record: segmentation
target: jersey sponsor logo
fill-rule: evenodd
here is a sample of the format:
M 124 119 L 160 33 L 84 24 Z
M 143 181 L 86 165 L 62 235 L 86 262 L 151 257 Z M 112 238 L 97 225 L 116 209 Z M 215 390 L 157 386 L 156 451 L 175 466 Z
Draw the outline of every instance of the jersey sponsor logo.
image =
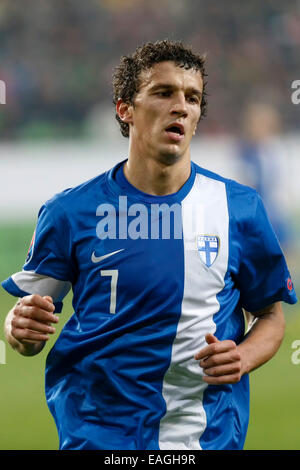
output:
M 218 237 L 213 235 L 197 235 L 197 248 L 201 259 L 204 264 L 208 267 L 212 266 L 216 259 L 218 255 L 219 251 L 220 242 Z
M 94 263 L 98 263 L 105 259 L 118 253 L 124 250 L 125 249 L 121 249 L 101 256 L 96 256 L 95 251 L 92 253 L 91 260 Z
M 29 248 L 27 254 L 26 258 L 25 263 L 28 263 L 32 258 L 34 250 L 35 237 L 36 231 L 34 231 Z

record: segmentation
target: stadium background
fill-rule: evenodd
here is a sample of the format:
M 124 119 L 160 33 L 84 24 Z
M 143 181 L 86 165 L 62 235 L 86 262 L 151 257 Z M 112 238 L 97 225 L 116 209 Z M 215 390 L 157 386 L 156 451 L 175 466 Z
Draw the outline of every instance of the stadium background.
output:
M 37 212 L 42 203 L 56 192 L 81 182 L 109 168 L 126 155 L 127 141 L 122 137 L 115 122 L 110 81 L 113 67 L 118 63 L 120 55 L 129 53 L 145 41 L 169 38 L 182 40 L 207 55 L 209 105 L 207 118 L 200 124 L 193 146 L 193 159 L 203 166 L 256 187 L 262 194 L 287 257 L 299 297 L 300 273 L 300 178 L 299 140 L 300 106 L 293 105 L 291 83 L 300 78 L 299 58 L 300 36 L 300 2 L 289 0 L 241 1 L 213 2 L 182 0 L 53 0 L 44 3 L 37 0 L 17 1 L 2 0 L 0 4 L 0 79 L 6 83 L 6 104 L 0 105 L 0 279 L 4 279 L 22 266 L 34 228 Z M 287 323 L 286 335 L 279 353 L 266 365 L 251 374 L 251 410 L 249 430 L 245 449 L 300 449 L 299 410 L 300 364 L 292 363 L 293 342 L 300 339 L 299 307 L 284 306 Z M 56 449 L 58 444 L 55 427 L 46 405 L 44 395 L 44 365 L 46 356 L 56 338 L 52 338 L 40 355 L 32 358 L 20 357 L 6 345 L 0 359 L 0 449 Z M 0 289 L 1 323 L 15 301 Z M 59 322 L 61 328 L 72 312 L 69 295 Z M 259 161 L 252 151 L 255 143 L 263 156 Z M 5 341 L 1 327 L 0 340 Z

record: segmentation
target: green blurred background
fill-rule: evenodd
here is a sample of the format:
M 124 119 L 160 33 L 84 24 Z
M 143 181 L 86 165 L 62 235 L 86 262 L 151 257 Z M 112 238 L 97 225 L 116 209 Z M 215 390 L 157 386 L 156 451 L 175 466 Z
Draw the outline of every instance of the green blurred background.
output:
M 208 115 L 198 127 L 192 154 L 196 163 L 256 188 L 262 196 L 275 229 L 286 254 L 298 295 L 300 284 L 300 137 L 300 106 L 292 102 L 292 82 L 300 79 L 300 2 L 296 0 L 253 0 L 249 2 L 230 0 L 223 2 L 208 2 L 204 0 L 62 0 L 47 2 L 27 0 L 25 9 L 21 0 L 1 0 L 0 8 L 0 80 L 6 84 L 6 104 L 0 105 L 0 281 L 21 268 L 32 236 L 39 207 L 56 192 L 79 183 L 108 169 L 126 156 L 127 142 L 120 135 L 112 106 L 111 75 L 122 54 L 130 53 L 141 43 L 168 38 L 182 40 L 198 51 L 207 53 L 208 88 Z M 249 429 L 245 449 L 300 449 L 300 364 L 292 364 L 293 342 L 300 339 L 300 307 L 284 305 L 287 324 L 285 339 L 278 353 L 270 362 L 251 374 L 251 409 Z M 6 364 L 0 364 L 0 450 L 57 449 L 58 441 L 55 426 L 46 404 L 44 393 L 44 369 L 46 356 L 61 328 L 72 313 L 70 294 L 65 302 L 57 333 L 38 356 L 30 358 L 21 357 L 5 344 Z M 0 287 L 1 323 L 14 303 L 13 299 Z M 2 327 L 0 340 L 5 341 Z

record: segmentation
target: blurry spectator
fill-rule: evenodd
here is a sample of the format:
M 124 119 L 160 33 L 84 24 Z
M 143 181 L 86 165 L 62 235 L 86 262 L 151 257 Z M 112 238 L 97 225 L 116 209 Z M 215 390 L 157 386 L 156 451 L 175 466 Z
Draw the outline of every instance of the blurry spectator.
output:
M 239 146 L 238 152 L 240 167 L 241 180 L 246 184 L 256 189 L 262 198 L 265 205 L 272 224 L 282 246 L 286 250 L 291 247 L 292 238 L 291 234 L 292 228 L 288 216 L 288 201 L 286 198 L 288 184 L 284 145 L 278 138 L 281 131 L 281 119 L 279 114 L 275 108 L 269 104 L 252 102 L 246 107 L 242 124 L 242 136 Z
M 292 79 L 298 78 L 299 69 L 300 21 L 300 9 L 298 0 L 270 0 L 242 3 L 237 0 L 227 0 L 225 9 L 221 2 L 206 2 L 202 0 L 126 0 L 52 0 L 46 3 L 35 0 L 26 0 L 26 9 L 20 1 L 2 0 L 0 7 L 0 79 L 7 81 L 8 102 L 4 110 L 0 109 L 0 130 L 2 138 L 11 138 L 36 135 L 49 129 L 50 134 L 56 136 L 81 135 L 85 128 L 84 121 L 95 106 L 111 104 L 110 76 L 120 54 L 133 50 L 141 43 L 167 38 L 178 39 L 208 54 L 209 88 L 214 90 L 210 100 L 208 116 L 202 126 L 203 133 L 235 133 L 240 117 L 239 111 L 250 91 L 255 95 L 268 87 L 277 98 L 276 106 L 281 108 L 285 126 L 292 131 L 299 127 L 299 111 L 290 102 L 286 91 Z

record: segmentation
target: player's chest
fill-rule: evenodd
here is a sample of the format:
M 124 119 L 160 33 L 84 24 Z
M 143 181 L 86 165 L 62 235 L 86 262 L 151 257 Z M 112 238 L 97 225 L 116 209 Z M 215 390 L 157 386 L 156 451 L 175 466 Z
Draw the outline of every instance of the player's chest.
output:
M 87 208 L 88 216 L 84 217 L 76 231 L 74 243 L 74 254 L 80 278 L 84 282 L 106 277 L 118 280 L 125 288 L 136 293 L 147 286 L 152 286 L 159 289 L 166 285 L 170 289 L 175 289 L 187 282 L 199 282 L 203 280 L 207 283 L 221 286 L 227 266 L 228 250 L 228 224 L 225 213 L 220 217 L 214 216 L 210 205 L 192 204 L 192 200 L 188 205 L 181 204 L 168 206 L 134 204 L 125 206 L 123 199 L 117 206 L 109 203 L 99 205 L 93 209 Z

